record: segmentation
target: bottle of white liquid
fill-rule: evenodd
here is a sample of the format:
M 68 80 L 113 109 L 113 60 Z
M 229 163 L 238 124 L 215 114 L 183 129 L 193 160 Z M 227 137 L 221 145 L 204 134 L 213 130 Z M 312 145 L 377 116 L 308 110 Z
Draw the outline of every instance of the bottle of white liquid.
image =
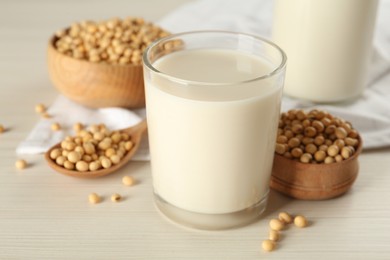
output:
M 273 31 L 273 39 L 286 53 L 289 61 L 287 70 L 284 90 L 287 95 L 316 102 L 336 102 L 358 97 L 362 92 L 366 84 L 367 73 L 372 45 L 372 41 L 378 0 L 275 0 Z

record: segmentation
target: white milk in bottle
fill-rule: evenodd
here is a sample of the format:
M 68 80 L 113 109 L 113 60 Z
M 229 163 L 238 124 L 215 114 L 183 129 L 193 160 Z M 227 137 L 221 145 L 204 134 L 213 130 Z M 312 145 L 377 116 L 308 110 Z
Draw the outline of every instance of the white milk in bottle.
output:
M 273 31 L 273 40 L 286 52 L 288 59 L 288 66 L 285 83 L 285 93 L 291 96 L 317 102 L 337 102 L 358 96 L 364 89 L 367 78 L 367 68 L 369 62 L 378 1 L 374 0 L 275 0 Z

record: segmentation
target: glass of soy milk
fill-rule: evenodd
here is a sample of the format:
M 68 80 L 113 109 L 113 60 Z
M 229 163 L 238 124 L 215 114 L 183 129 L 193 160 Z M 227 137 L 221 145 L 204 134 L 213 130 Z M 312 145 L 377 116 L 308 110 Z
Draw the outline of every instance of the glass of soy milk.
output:
M 214 230 L 240 226 L 255 220 L 265 210 L 269 189 L 269 181 L 271 173 L 286 63 L 286 56 L 282 50 L 270 41 L 251 35 L 219 31 L 200 31 L 177 34 L 169 36 L 152 43 L 144 53 L 144 75 L 146 95 L 146 106 L 155 204 L 161 213 L 175 222 L 193 228 Z

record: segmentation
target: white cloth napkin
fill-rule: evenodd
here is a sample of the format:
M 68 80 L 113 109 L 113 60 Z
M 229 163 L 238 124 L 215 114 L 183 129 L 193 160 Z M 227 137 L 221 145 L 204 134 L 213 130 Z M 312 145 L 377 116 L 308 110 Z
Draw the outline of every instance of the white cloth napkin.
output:
M 52 116 L 50 119 L 41 119 L 32 130 L 26 139 L 20 143 L 16 150 L 17 154 L 36 154 L 46 152 L 50 147 L 64 139 L 65 137 L 74 135 L 73 125 L 78 122 L 80 122 L 87 126 L 97 124 L 104 123 L 111 130 L 116 130 L 125 128 L 138 124 L 145 116 L 145 109 L 141 109 L 132 111 L 121 108 L 113 108 L 91 109 L 80 105 L 60 95 L 50 107 L 47 112 Z M 145 135 L 139 149 L 132 159 L 134 160 L 149 160 L 149 154 L 147 136 Z M 52 131 L 50 125 L 55 122 L 58 122 L 61 126 L 61 131 Z
M 370 69 L 370 79 L 368 87 L 359 99 L 349 103 L 333 105 L 317 105 L 285 97 L 283 98 L 282 107 L 283 111 L 294 108 L 305 108 L 309 109 L 314 107 L 326 110 L 351 122 L 360 132 L 364 141 L 364 149 L 375 148 L 390 146 L 390 25 L 390 0 L 383 0 L 380 2 L 375 39 L 375 49 Z M 226 30 L 256 34 L 267 37 L 270 35 L 272 16 L 272 0 L 198 0 L 180 7 L 158 22 L 160 26 L 174 33 L 186 31 L 211 29 Z M 17 154 L 32 154 L 45 152 L 49 147 L 58 142 L 67 135 L 73 135 L 72 128 L 74 123 L 81 122 L 85 124 L 104 123 L 111 129 L 118 129 L 128 127 L 135 124 L 145 117 L 145 109 L 131 111 L 121 108 L 89 109 L 79 105 L 61 96 L 52 104 L 48 112 L 54 116 L 53 118 L 40 120 L 26 139 L 17 148 Z M 139 152 L 135 155 L 134 160 L 149 160 L 147 140 L 145 140 Z M 50 126 L 52 122 L 58 122 L 65 128 L 58 132 L 51 132 Z

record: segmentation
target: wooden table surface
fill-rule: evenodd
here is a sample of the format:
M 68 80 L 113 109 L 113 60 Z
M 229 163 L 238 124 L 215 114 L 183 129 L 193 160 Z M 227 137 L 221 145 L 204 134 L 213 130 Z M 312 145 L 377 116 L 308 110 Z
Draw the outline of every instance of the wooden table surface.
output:
M 132 162 L 115 174 L 107 177 L 91 180 L 81 180 L 57 174 L 46 165 L 42 155 L 23 156 L 31 165 L 23 171 L 15 169 L 14 162 L 18 158 L 15 152 L 16 147 L 27 135 L 39 118 L 35 113 L 34 106 L 38 103 L 50 104 L 58 94 L 49 82 L 46 66 L 46 43 L 52 32 L 73 22 L 86 19 L 104 19 L 112 17 L 139 16 L 155 21 L 187 0 L 148 0 L 94 1 L 2 0 L 0 4 L 0 123 L 9 129 L 0 136 L 0 259 L 202 259 L 390 259 L 390 149 L 366 151 L 360 156 L 360 174 L 351 191 L 337 199 L 313 202 L 290 199 L 271 191 L 269 206 L 262 219 L 242 228 L 216 232 L 194 231 L 181 228 L 168 222 L 157 213 L 152 200 L 150 162 Z M 261 250 L 261 241 L 267 237 L 269 220 L 281 210 L 303 214 L 310 219 L 311 225 L 305 229 L 290 228 L 285 231 L 276 251 L 267 254 Z M 87 197 L 90 192 L 96 192 L 104 196 L 104 201 L 97 205 L 88 204 Z M 132 187 L 124 187 L 120 181 L 123 175 L 132 175 L 140 182 Z M 120 193 L 126 198 L 120 203 L 112 203 L 109 198 L 112 193 Z

